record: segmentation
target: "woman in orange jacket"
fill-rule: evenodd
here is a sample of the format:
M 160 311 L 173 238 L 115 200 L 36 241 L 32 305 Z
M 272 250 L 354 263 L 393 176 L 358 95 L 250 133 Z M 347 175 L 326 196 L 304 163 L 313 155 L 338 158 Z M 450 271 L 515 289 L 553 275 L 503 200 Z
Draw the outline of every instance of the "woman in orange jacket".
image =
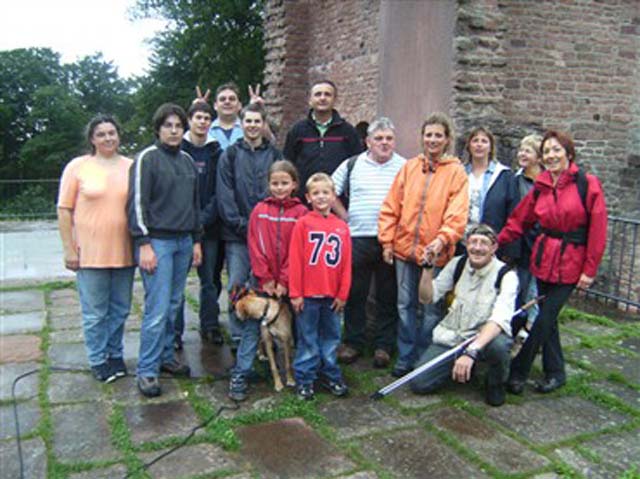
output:
M 431 343 L 431 331 L 442 317 L 443 303 L 421 306 L 418 302 L 418 287 L 422 263 L 427 260 L 434 263 L 438 269 L 444 266 L 453 255 L 456 244 L 462 236 L 467 222 L 469 202 L 468 189 L 468 177 L 459 159 L 449 154 L 453 147 L 454 137 L 451 120 L 443 113 L 432 113 L 424 123 L 421 130 L 424 153 L 407 161 L 397 175 L 380 211 L 378 239 L 383 247 L 383 259 L 390 264 L 395 261 L 398 284 L 398 311 L 400 319 L 398 329 L 398 359 L 392 373 L 397 378 L 410 371 L 423 350 Z M 418 320 L 418 310 L 422 317 Z

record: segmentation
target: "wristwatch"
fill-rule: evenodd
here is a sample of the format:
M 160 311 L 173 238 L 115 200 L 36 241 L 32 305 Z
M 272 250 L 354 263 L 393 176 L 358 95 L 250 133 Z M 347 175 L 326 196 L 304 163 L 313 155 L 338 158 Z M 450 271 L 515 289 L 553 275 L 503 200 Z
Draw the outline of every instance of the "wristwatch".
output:
M 478 359 L 480 352 L 480 348 L 474 347 L 468 347 L 464 350 L 463 355 L 467 356 L 474 360 L 475 363 Z

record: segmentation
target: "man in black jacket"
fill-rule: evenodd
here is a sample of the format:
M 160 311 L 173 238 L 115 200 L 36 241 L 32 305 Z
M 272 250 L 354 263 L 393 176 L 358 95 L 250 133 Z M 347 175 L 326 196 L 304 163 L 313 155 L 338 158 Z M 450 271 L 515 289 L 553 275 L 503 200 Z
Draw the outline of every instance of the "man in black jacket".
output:
M 297 167 L 300 178 L 300 184 L 304 185 L 309 177 L 316 172 L 323 172 L 331 175 L 342 161 L 363 151 L 363 145 L 355 128 L 340 116 L 338 112 L 333 108 L 337 97 L 337 87 L 331 80 L 320 80 L 313 84 L 310 91 L 309 104 L 311 108 L 307 117 L 294 125 L 287 135 L 283 153 L 286 159 L 290 160 Z M 298 193 L 303 196 L 303 187 Z
M 202 242 L 202 264 L 197 269 L 200 282 L 200 307 L 199 311 L 200 329 L 202 340 L 218 345 L 223 344 L 223 337 L 220 331 L 218 298 L 221 288 L 221 262 L 219 256 L 223 254 L 222 250 L 220 230 L 221 228 L 216 199 L 216 170 L 221 151 L 220 145 L 213 137 L 208 135 L 213 116 L 213 109 L 205 102 L 194 102 L 187 112 L 189 127 L 182 140 L 181 149 L 192 157 L 197 170 L 200 205 L 200 218 L 204 231 Z M 175 349 L 182 349 L 182 335 L 184 331 L 184 308 L 181 304 L 175 323 Z

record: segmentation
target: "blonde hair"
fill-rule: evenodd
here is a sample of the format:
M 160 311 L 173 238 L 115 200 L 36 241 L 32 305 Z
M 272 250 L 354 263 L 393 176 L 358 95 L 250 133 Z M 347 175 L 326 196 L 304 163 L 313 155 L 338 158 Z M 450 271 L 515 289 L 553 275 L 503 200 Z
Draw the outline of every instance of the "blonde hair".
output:
M 452 153 L 455 141 L 455 134 L 453 124 L 449 116 L 441 112 L 434 112 L 427 117 L 427 118 L 422 125 L 420 132 L 422 137 L 424 134 L 425 128 L 430 125 L 439 125 L 443 127 L 448 144 L 444 152 L 450 154 Z
M 541 156 L 541 150 L 542 136 L 538 134 L 531 134 L 526 136 L 522 139 L 520 143 L 520 147 L 529 147 L 533 149 L 539 159 Z
M 311 191 L 312 186 L 318 183 L 327 183 L 335 193 L 335 185 L 333 181 L 330 176 L 325 173 L 319 172 L 310 176 L 307 181 L 305 185 L 307 193 Z

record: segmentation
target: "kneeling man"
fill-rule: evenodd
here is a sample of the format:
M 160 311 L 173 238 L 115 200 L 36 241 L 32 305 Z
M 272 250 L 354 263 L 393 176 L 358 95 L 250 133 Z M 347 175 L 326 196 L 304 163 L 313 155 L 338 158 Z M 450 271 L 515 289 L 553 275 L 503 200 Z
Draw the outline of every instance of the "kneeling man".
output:
M 449 377 L 458 382 L 469 382 L 475 364 L 481 360 L 486 361 L 489 367 L 485 381 L 487 403 L 493 406 L 503 405 L 505 398 L 505 384 L 509 372 L 511 340 L 511 319 L 514 313 L 518 284 L 516 273 L 507 269 L 504 263 L 494 257 L 498 246 L 495 233 L 489 225 L 479 224 L 471 229 L 467 236 L 467 256 L 460 256 L 452 259 L 434 281 L 431 264 L 434 258 L 426 257 L 420 284 L 420 301 L 425 304 L 436 302 L 452 290 L 455 296 L 447 314 L 433 331 L 433 342 L 420 357 L 419 364 L 423 364 L 469 338 L 477 335 L 476 339 L 457 357 L 453 357 L 414 379 L 411 384 L 412 392 L 419 394 L 426 394 L 434 391 L 445 383 Z M 465 264 L 456 270 L 457 263 L 461 261 Z

